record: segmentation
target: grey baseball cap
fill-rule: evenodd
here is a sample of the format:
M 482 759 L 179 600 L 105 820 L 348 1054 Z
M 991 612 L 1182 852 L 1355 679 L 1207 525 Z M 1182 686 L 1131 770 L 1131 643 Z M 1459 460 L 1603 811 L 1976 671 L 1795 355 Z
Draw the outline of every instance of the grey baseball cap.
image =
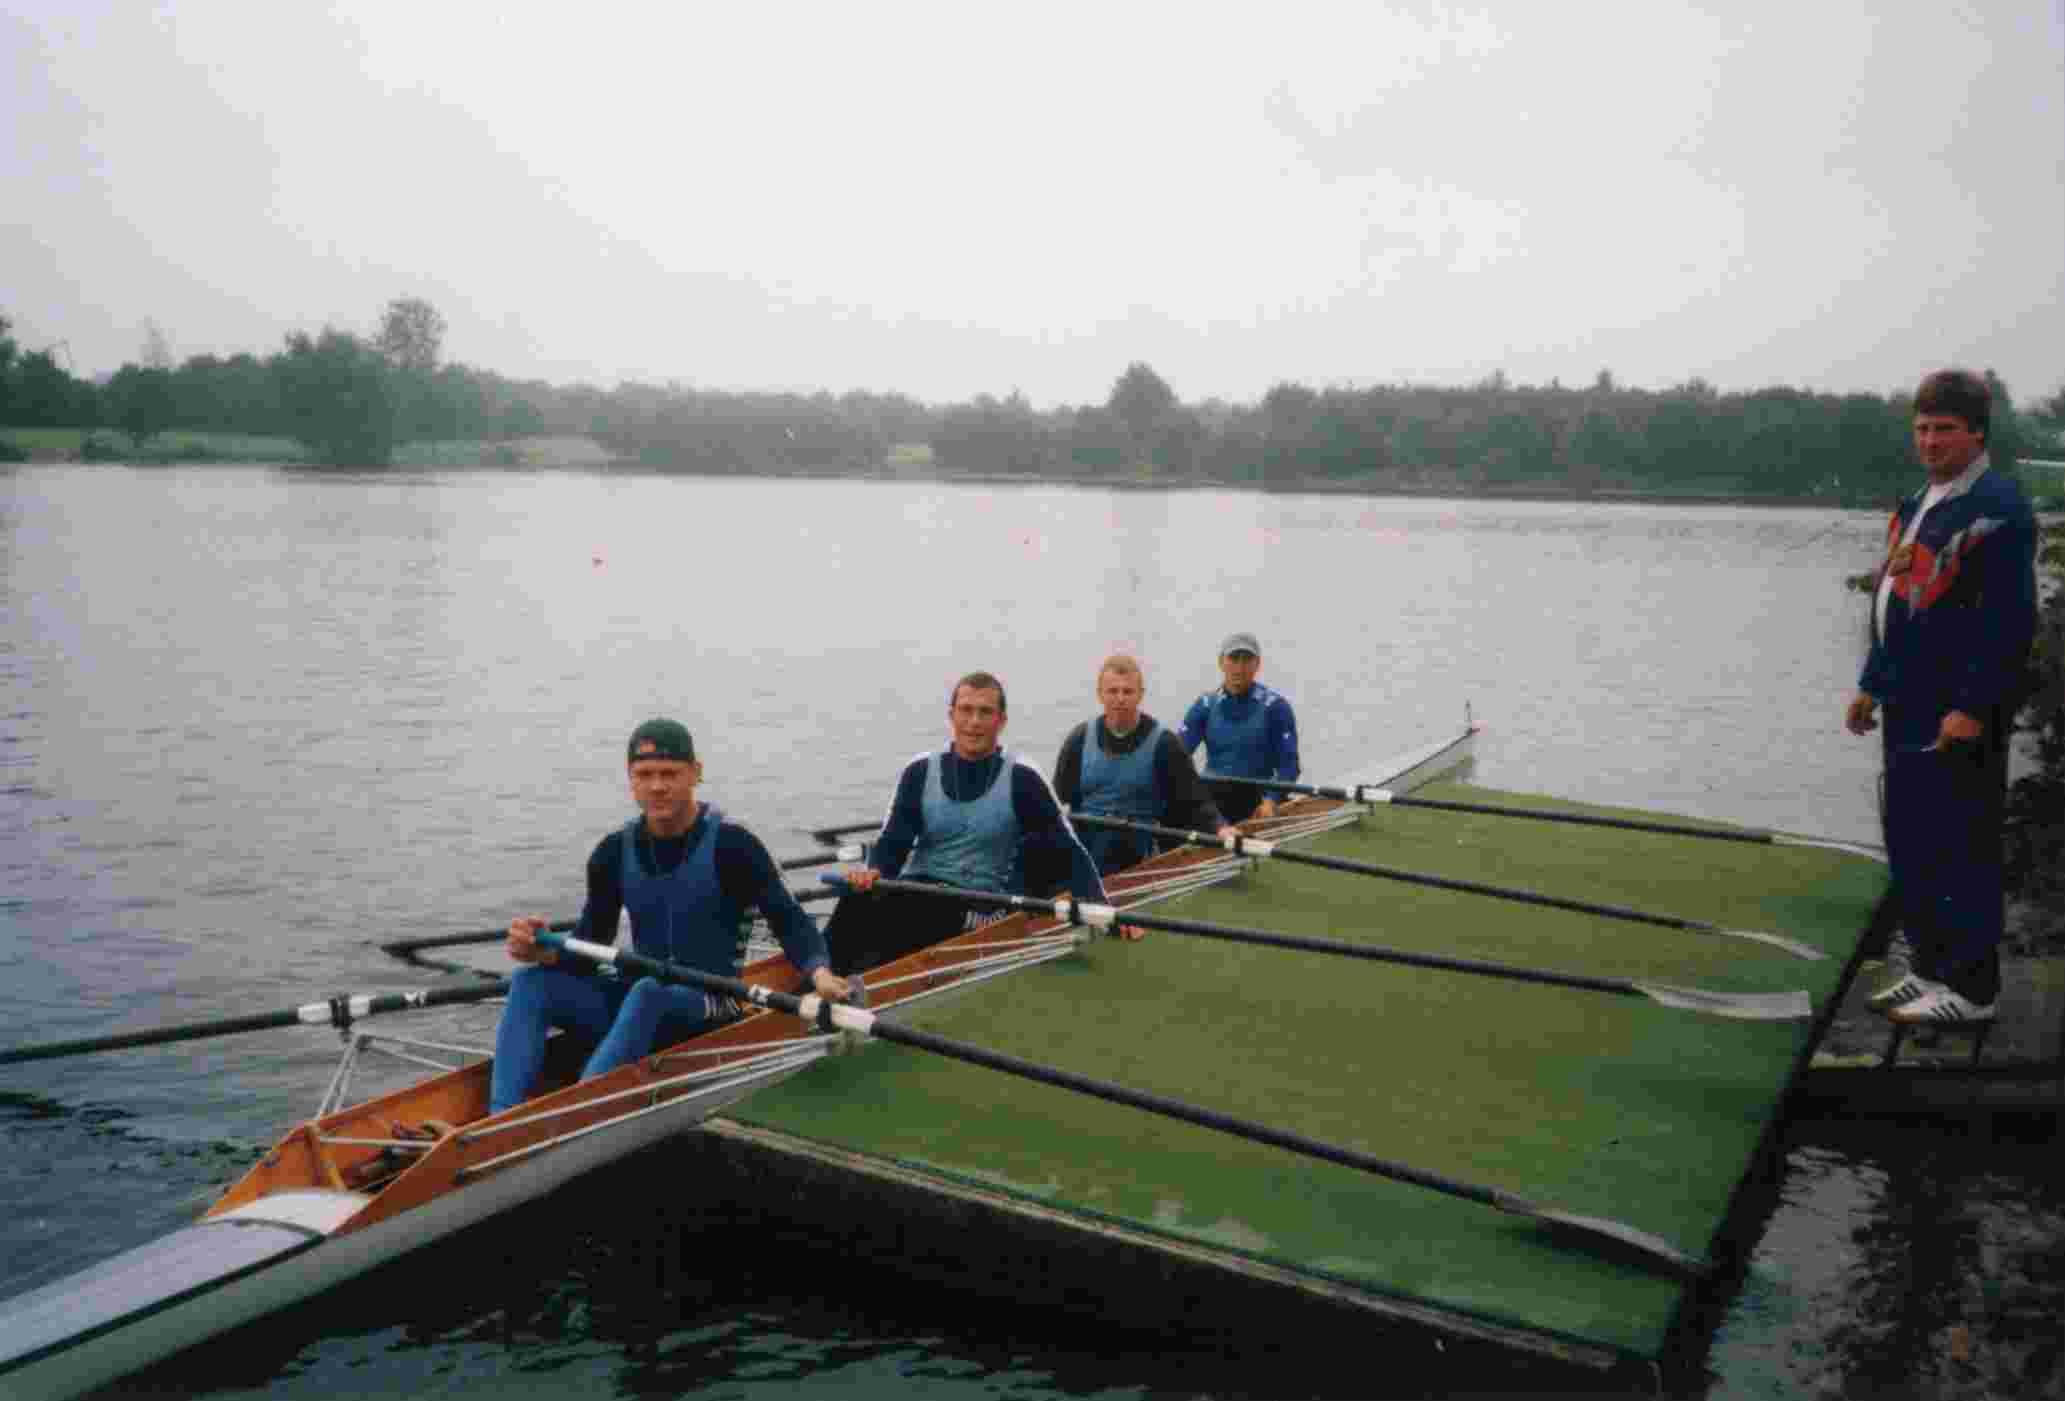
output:
M 1247 652 L 1258 657 L 1262 654 L 1259 644 L 1254 634 L 1247 632 L 1235 632 L 1226 637 L 1220 647 L 1218 655 L 1223 658 L 1236 652 Z

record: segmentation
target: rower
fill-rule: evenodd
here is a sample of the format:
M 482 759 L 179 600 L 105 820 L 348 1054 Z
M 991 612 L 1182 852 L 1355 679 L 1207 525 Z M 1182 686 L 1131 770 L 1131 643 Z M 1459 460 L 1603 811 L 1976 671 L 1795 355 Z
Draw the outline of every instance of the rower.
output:
M 1262 659 L 1255 634 L 1237 631 L 1226 638 L 1218 651 L 1222 686 L 1199 697 L 1186 712 L 1180 738 L 1185 751 L 1193 755 L 1201 743 L 1209 750 L 1208 772 L 1241 778 L 1295 780 L 1300 772 L 1294 714 L 1287 698 L 1257 681 Z M 1281 791 L 1229 785 L 1210 785 L 1211 795 L 1225 819 L 1236 822 L 1248 817 L 1273 818 Z
M 1063 740 L 1054 771 L 1054 792 L 1071 810 L 1141 822 L 1215 831 L 1223 840 L 1237 831 L 1224 821 L 1179 739 L 1141 709 L 1145 677 L 1135 657 L 1119 654 L 1104 659 L 1095 682 L 1102 715 L 1074 727 Z M 1143 834 L 1095 827 L 1083 836 L 1102 873 L 1109 874 L 1155 854 L 1154 838 Z
M 821 997 L 847 998 L 849 984 L 831 972 L 823 936 L 787 888 L 771 855 L 757 837 L 694 796 L 703 774 L 688 729 L 672 719 L 653 719 L 636 727 L 626 748 L 630 793 L 642 814 L 599 841 L 587 863 L 587 898 L 576 929 L 577 938 L 613 943 L 621 910 L 629 912 L 636 951 L 722 976 L 737 976 L 744 911 L 755 905 L 765 914 L 788 958 Z M 727 1000 L 646 977 L 633 982 L 598 976 L 586 961 L 560 966 L 559 955 L 536 940 L 548 921 L 534 914 L 512 920 L 504 946 L 518 968 L 496 1033 L 490 1112 L 507 1110 L 533 1093 L 542 1066 L 548 1028 L 558 1026 L 596 1045 L 582 1072 L 583 1079 L 604 1073 L 733 1015 Z
M 1029 872 L 1035 884 L 1046 884 L 1041 872 L 1066 870 L 1070 893 L 1085 902 L 1108 903 L 1094 859 L 1069 823 L 1051 786 L 1038 769 L 998 745 L 1007 720 L 1005 686 L 993 674 L 978 670 L 956 680 L 949 697 L 950 742 L 944 748 L 915 756 L 902 771 L 884 824 L 870 847 L 869 864 L 843 870 L 853 892 L 839 901 L 824 930 L 835 969 L 844 975 L 864 971 L 997 917 L 947 900 L 906 892 L 870 892 L 877 879 L 887 877 L 1010 894 L 1024 894 Z

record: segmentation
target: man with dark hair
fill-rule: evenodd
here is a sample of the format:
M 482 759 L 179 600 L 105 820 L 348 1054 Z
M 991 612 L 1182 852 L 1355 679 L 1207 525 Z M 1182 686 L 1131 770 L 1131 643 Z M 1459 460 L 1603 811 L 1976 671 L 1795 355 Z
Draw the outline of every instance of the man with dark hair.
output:
M 993 912 L 969 909 L 947 898 L 871 889 L 882 876 L 1002 893 L 1026 893 L 1026 870 L 1067 868 L 1071 893 L 1079 900 L 1105 904 L 1106 896 L 1093 859 L 1068 822 L 1051 787 L 1037 769 L 998 746 L 1007 718 L 1004 686 L 995 676 L 978 670 L 959 679 L 950 693 L 948 746 L 916 756 L 902 772 L 883 827 L 871 845 L 868 864 L 844 871 L 854 893 L 840 900 L 824 930 L 835 969 L 842 973 L 861 972 L 974 926 Z
M 1186 712 L 1180 737 L 1184 749 L 1193 755 L 1201 743 L 1209 751 L 1207 784 L 1212 774 L 1249 779 L 1295 780 L 1300 772 L 1295 719 L 1288 698 L 1256 681 L 1261 665 L 1259 644 L 1253 633 L 1236 632 L 1222 641 L 1218 660 L 1223 686 L 1200 696 Z M 1273 817 L 1280 792 L 1233 784 L 1210 784 L 1214 802 L 1229 821 Z
M 620 911 L 629 911 L 636 952 L 723 976 L 737 976 L 748 907 L 757 905 L 768 918 L 789 960 L 821 997 L 847 998 L 849 985 L 831 972 L 822 935 L 786 886 L 773 859 L 758 838 L 694 796 L 703 774 L 688 730 L 673 719 L 654 719 L 637 726 L 626 749 L 630 794 L 642 814 L 600 840 L 587 863 L 587 896 L 574 937 L 608 945 L 615 941 Z M 581 1078 L 603 1074 L 731 1015 L 729 1006 L 712 994 L 643 977 L 631 982 L 581 963 L 560 966 L 557 952 L 536 944 L 546 919 L 526 915 L 512 921 L 504 947 L 518 965 L 498 1028 L 491 1077 L 491 1113 L 506 1110 L 531 1095 L 542 1066 L 548 1029 L 556 1025 L 594 1045 Z
M 1859 736 L 1879 726 L 1874 714 L 1883 706 L 1885 766 L 1884 820 L 1894 896 L 1912 963 L 1869 997 L 1869 1004 L 1899 1023 L 1958 1023 L 1993 1019 L 2000 985 L 1999 947 L 2004 921 L 2001 833 L 2009 743 L 2035 626 L 2035 522 L 2030 506 L 2012 477 L 1991 469 L 1986 450 L 1991 397 L 1985 381 L 1966 371 L 1948 370 L 1925 377 L 1914 399 L 1913 436 L 1928 481 L 1893 514 L 1875 600 L 1871 648 L 1844 724 Z
M 1126 655 L 1111 655 L 1101 664 L 1096 688 L 1103 715 L 1074 727 L 1064 739 L 1055 767 L 1054 790 L 1072 811 L 1142 822 L 1216 831 L 1223 837 L 1234 831 L 1221 816 L 1177 736 L 1140 709 L 1145 679 L 1137 660 Z M 1155 840 L 1147 835 L 1085 824 L 1084 840 L 1103 873 L 1111 873 L 1155 854 Z

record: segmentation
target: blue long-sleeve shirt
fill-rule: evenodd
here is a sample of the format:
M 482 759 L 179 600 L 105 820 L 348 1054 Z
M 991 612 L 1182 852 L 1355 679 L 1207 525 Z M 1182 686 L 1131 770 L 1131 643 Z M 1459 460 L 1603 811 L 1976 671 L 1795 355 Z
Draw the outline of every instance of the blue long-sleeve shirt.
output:
M 903 769 L 884 826 L 870 848 L 869 864 L 891 879 L 900 873 L 924 830 L 923 801 L 929 758 L 938 757 L 943 766 L 942 781 L 946 793 L 956 801 L 975 801 L 1003 776 L 1007 757 L 1001 749 L 972 762 L 947 749 L 937 756 L 920 755 Z M 1052 867 L 1067 861 L 1070 893 L 1079 900 L 1102 903 L 1108 900 L 1095 862 L 1067 820 L 1048 781 L 1037 768 L 1014 756 L 1009 759 L 1012 804 L 1030 870 L 1039 866 L 1042 852 L 1049 855 Z
M 1180 737 L 1185 750 L 1193 754 L 1201 744 L 1209 751 L 1206 776 L 1221 774 L 1233 777 L 1295 781 L 1300 772 L 1295 718 L 1288 698 L 1257 682 L 1242 696 L 1233 696 L 1224 686 L 1197 697 L 1185 714 Z M 1233 742 L 1231 736 L 1250 725 L 1256 708 L 1263 714 L 1262 741 L 1258 751 Z M 1274 800 L 1284 795 L 1271 789 L 1266 796 Z

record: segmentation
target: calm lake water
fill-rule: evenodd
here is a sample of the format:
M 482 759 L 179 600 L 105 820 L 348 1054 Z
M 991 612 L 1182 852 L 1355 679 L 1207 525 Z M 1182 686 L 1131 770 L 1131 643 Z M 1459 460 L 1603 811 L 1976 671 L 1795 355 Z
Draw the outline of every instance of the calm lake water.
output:
M 565 474 L 345 476 L 247 468 L 19 468 L 0 476 L 0 1040 L 13 1045 L 285 1007 L 335 992 L 422 984 L 369 945 L 578 909 L 585 852 L 625 812 L 620 745 L 637 721 L 664 712 L 690 724 L 706 762 L 706 795 L 788 855 L 811 848 L 799 829 L 875 815 L 901 762 L 940 739 L 951 678 L 982 666 L 1009 685 L 1008 742 L 1048 766 L 1066 728 L 1089 714 L 1096 661 L 1115 649 L 1143 658 L 1150 711 L 1172 720 L 1214 676 L 1216 641 L 1235 628 L 1261 635 L 1265 678 L 1297 701 L 1307 775 L 1323 782 L 1478 719 L 1481 784 L 1874 840 L 1876 749 L 1838 724 L 1861 655 L 1862 601 L 1839 582 L 1871 561 L 1883 526 L 1875 513 L 1084 491 Z M 283 1316 L 263 1344 L 206 1350 L 159 1388 L 272 1396 L 921 1394 L 939 1397 L 1353 1395 L 1337 1359 L 1275 1356 L 1257 1341 L 1107 1338 L 1091 1322 L 1005 1318 L 826 1251 L 767 1250 L 777 1223 L 696 1220 L 738 1268 L 719 1281 L 656 1270 L 638 1203 L 654 1165 L 636 1164 L 592 1191 L 510 1219 L 510 1228 Z M 2048 1151 L 1937 1128 L 1893 1131 L 1799 1125 L 1751 1274 L 1714 1337 L 1706 1395 L 1871 1394 L 1921 1375 L 1955 1390 L 1982 1364 L 1945 1329 L 2058 1315 L 2065 1284 L 2051 1269 L 2065 1204 Z M 0 1071 L 0 1295 L 16 1293 L 183 1223 L 319 1097 L 334 1063 L 333 1036 L 277 1032 Z M 484 1036 L 489 1013 L 438 1023 Z

